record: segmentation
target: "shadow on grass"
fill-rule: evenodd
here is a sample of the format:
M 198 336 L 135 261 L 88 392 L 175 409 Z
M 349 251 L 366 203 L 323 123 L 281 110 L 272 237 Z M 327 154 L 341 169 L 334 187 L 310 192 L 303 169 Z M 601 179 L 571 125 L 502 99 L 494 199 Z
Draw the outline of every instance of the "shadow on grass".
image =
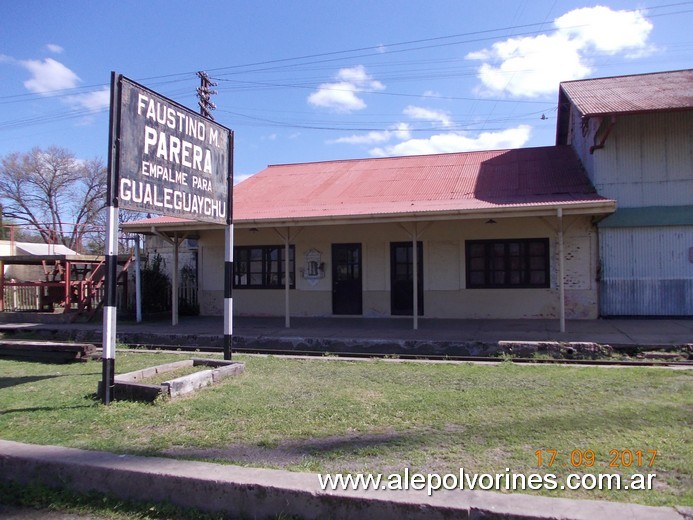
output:
M 511 450 L 516 447 L 542 442 L 553 435 L 587 439 L 593 445 L 603 438 L 620 438 L 626 431 L 630 435 L 642 435 L 652 423 L 653 417 L 666 416 L 671 428 L 685 424 L 687 416 L 685 408 L 677 405 L 641 404 L 638 415 L 630 408 L 595 407 L 589 411 L 581 410 L 549 410 L 540 416 L 532 417 L 513 415 L 491 416 L 486 420 L 473 424 L 450 424 L 440 427 L 421 425 L 408 430 L 379 433 L 352 433 L 303 439 L 284 439 L 275 443 L 235 444 L 205 448 L 192 446 L 168 448 L 151 454 L 176 458 L 284 468 L 299 465 L 308 458 L 328 464 L 330 460 L 353 461 L 368 458 L 372 460 L 420 454 L 444 453 L 460 451 L 474 452 L 500 448 Z
M 432 434 L 427 428 L 424 432 L 420 430 L 371 434 L 350 434 L 308 439 L 288 440 L 273 444 L 258 445 L 244 444 L 235 444 L 217 448 L 206 448 L 184 447 L 167 449 L 157 454 L 164 456 L 178 458 L 279 467 L 284 467 L 299 464 L 308 457 L 314 457 L 319 459 L 335 457 L 356 457 L 383 452 L 403 450 L 408 446 L 414 448 L 426 444 L 426 438 Z
M 100 375 L 102 372 L 93 372 L 95 373 L 75 374 L 57 374 L 53 375 L 31 376 L 5 377 L 0 377 L 0 389 L 9 388 L 23 384 L 32 383 L 45 380 L 68 377 L 83 377 L 87 376 Z
M 49 375 L 45 376 L 31 376 L 9 377 L 0 377 L 0 389 L 8 388 L 22 384 L 33 383 L 38 381 L 56 378 L 64 376 L 61 375 Z
M 0 408 L 0 415 L 4 415 L 14 413 L 36 412 L 51 411 L 55 411 L 77 409 L 90 408 L 94 405 L 86 405 L 66 406 L 43 407 L 39 406 L 35 407 L 20 408 L 1 410 Z

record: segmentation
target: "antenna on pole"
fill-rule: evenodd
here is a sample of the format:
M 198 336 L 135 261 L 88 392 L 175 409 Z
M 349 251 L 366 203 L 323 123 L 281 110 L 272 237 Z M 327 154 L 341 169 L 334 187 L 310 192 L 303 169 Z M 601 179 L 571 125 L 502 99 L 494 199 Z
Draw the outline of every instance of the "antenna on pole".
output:
M 200 114 L 209 119 L 214 121 L 214 117 L 210 114 L 212 110 L 216 109 L 216 105 L 210 101 L 211 95 L 217 94 L 217 90 L 211 90 L 210 87 L 217 86 L 217 83 L 211 81 L 207 73 L 203 71 L 198 71 L 197 75 L 200 79 L 200 87 L 197 88 L 197 94 L 199 99 L 198 104 L 200 108 Z

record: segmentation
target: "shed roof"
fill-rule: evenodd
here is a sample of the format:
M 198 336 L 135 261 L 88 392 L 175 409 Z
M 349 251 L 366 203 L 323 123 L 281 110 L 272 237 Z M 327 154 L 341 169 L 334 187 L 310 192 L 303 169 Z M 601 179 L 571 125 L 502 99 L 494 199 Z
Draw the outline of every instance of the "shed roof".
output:
M 570 81 L 560 83 L 560 92 L 586 117 L 597 115 L 670 111 L 693 109 L 693 69 L 674 71 Z
M 37 255 L 41 256 L 50 255 L 78 255 L 75 251 L 61 244 L 50 244 L 21 242 L 15 242 L 16 252 L 17 250 L 17 255 L 27 254 L 25 255 Z
M 615 202 L 598 195 L 586 176 L 575 152 L 567 145 L 534 148 L 320 162 L 278 165 L 270 166 L 234 187 L 234 223 L 248 227 L 298 223 L 327 223 L 460 217 L 480 218 L 484 215 L 534 213 L 538 210 L 551 215 L 558 206 L 574 212 L 601 214 L 610 213 L 615 209 Z M 159 217 L 122 225 L 126 230 L 146 232 L 148 226 L 182 229 L 187 225 L 186 220 L 173 217 Z

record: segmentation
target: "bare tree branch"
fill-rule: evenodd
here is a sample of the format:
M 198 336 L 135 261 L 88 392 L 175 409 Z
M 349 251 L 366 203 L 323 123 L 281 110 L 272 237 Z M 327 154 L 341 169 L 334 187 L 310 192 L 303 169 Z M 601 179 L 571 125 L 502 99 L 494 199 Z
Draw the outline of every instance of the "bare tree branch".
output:
M 98 215 L 105 206 L 106 178 L 106 168 L 100 160 L 82 161 L 76 159 L 73 154 L 63 148 L 51 147 L 46 150 L 35 148 L 26 154 L 12 153 L 0 160 L 0 198 L 3 203 L 3 212 L 6 217 L 29 224 L 38 232 L 46 243 L 61 243 L 72 249 L 79 249 L 85 236 L 94 231 L 93 226 L 98 220 Z

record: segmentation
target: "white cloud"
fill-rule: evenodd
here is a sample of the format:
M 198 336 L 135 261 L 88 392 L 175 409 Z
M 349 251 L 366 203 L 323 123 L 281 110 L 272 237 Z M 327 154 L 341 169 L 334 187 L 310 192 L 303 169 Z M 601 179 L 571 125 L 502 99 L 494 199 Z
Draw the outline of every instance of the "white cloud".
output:
M 513 148 L 520 148 L 530 139 L 531 127 L 527 125 L 520 126 L 496 132 L 483 132 L 474 137 L 458 133 L 438 134 L 425 139 L 412 139 L 384 148 L 375 148 L 370 151 L 371 155 L 379 157 L 392 156 L 399 156 L 446 153 Z
M 389 131 L 385 130 L 386 131 L 371 131 L 366 134 L 354 135 L 346 137 L 341 137 L 337 139 L 330 141 L 330 143 L 349 144 L 372 144 L 390 141 L 391 135 Z
M 94 112 L 105 108 L 110 105 L 110 88 L 104 87 L 103 89 L 96 91 L 70 96 L 67 98 L 67 102 L 75 106 L 87 109 Z
M 378 80 L 373 80 L 371 76 L 366 73 L 365 68 L 361 65 L 355 67 L 342 69 L 337 73 L 337 79 L 354 84 L 354 85 L 364 87 L 373 90 L 380 90 L 385 87 Z
M 410 136 L 410 126 L 406 123 L 398 123 L 389 129 L 382 131 L 372 131 L 365 134 L 342 137 L 329 142 L 330 144 L 334 143 L 347 144 L 366 144 L 368 145 L 387 142 L 393 138 L 400 139 L 408 139 Z
M 63 52 L 64 50 L 60 45 L 54 44 L 50 43 L 46 45 L 46 49 L 50 52 L 52 53 L 59 54 Z
M 365 102 L 354 93 L 356 89 L 354 85 L 342 82 L 343 83 L 333 83 L 320 85 L 319 90 L 311 94 L 308 99 L 309 103 L 317 107 L 333 109 L 338 112 L 351 112 L 356 110 L 360 110 L 366 107 Z
M 478 75 L 490 95 L 496 95 L 503 92 L 519 97 L 533 97 L 555 92 L 559 83 L 566 80 L 583 78 L 592 71 L 583 61 L 574 43 L 561 34 L 545 35 L 507 40 L 494 45 L 494 50 L 500 62 L 499 66 L 484 62 L 479 69 Z
M 80 82 L 80 78 L 71 70 L 61 63 L 51 58 L 47 58 L 44 60 L 26 60 L 20 61 L 20 64 L 32 74 L 32 78 L 24 82 L 24 86 L 30 91 L 38 94 L 49 95 L 54 91 L 64 89 L 74 88 Z
M 596 6 L 591 8 L 579 8 L 565 14 L 554 21 L 555 26 L 563 33 L 576 40 L 585 46 L 593 46 L 597 51 L 612 54 L 630 49 L 639 49 L 646 47 L 649 34 L 653 27 L 652 23 L 647 20 L 640 11 L 615 11 L 603 6 Z
M 415 119 L 441 123 L 443 127 L 449 127 L 453 124 L 447 112 L 409 105 L 402 112 L 413 119 Z
M 610 54 L 622 53 L 627 57 L 642 56 L 654 50 L 648 43 L 648 38 L 653 26 L 640 11 L 615 11 L 603 6 L 575 9 L 554 20 L 556 31 L 550 34 L 542 34 L 532 37 L 512 38 L 494 43 L 492 47 L 467 54 L 466 59 L 484 61 L 478 70 L 478 76 L 485 89 L 480 94 L 496 95 L 506 93 L 518 97 L 533 97 L 556 92 L 558 82 L 584 78 L 592 72 L 589 57 L 593 53 Z
M 339 70 L 333 83 L 326 83 L 319 85 L 318 90 L 308 96 L 308 102 L 317 107 L 326 108 L 345 113 L 366 108 L 366 103 L 357 94 L 361 92 L 369 92 L 385 89 L 384 85 L 370 76 L 362 65 Z
M 29 91 L 46 96 L 52 96 L 63 90 L 77 87 L 82 80 L 70 69 L 61 63 L 51 58 L 47 58 L 43 60 L 23 60 L 18 62 L 33 75 L 29 80 L 25 81 L 24 85 Z M 97 112 L 109 106 L 110 102 L 110 87 L 105 87 L 99 90 L 67 96 L 60 100 L 74 108 L 86 109 L 92 112 Z
M 15 61 L 16 60 L 12 57 L 7 55 L 1 54 L 0 55 L 0 63 L 14 63 Z

